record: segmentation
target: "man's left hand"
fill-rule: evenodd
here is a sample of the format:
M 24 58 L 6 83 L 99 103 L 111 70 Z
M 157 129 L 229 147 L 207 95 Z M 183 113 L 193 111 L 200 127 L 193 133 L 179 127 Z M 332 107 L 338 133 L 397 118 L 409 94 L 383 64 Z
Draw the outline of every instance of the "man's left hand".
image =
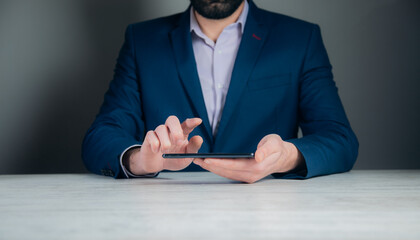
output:
M 226 178 L 248 183 L 253 183 L 273 173 L 283 173 L 294 169 L 302 164 L 303 158 L 294 144 L 283 141 L 279 135 L 275 134 L 271 134 L 264 137 L 258 144 L 254 159 L 217 159 L 213 158 L 201 159 L 195 159 L 194 163 L 209 171 Z

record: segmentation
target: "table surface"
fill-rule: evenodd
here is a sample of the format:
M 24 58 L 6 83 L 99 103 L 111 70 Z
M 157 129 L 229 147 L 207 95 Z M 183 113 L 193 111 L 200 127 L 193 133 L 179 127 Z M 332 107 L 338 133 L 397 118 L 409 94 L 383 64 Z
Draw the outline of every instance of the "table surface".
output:
M 8 175 L 0 176 L 0 239 L 181 239 L 361 239 L 420 239 L 420 170 L 360 170 L 346 173 L 320 177 L 304 180 L 287 180 L 268 178 L 253 184 L 244 184 L 229 180 L 207 172 L 177 173 L 161 173 L 157 179 L 125 179 L 119 180 L 91 174 Z

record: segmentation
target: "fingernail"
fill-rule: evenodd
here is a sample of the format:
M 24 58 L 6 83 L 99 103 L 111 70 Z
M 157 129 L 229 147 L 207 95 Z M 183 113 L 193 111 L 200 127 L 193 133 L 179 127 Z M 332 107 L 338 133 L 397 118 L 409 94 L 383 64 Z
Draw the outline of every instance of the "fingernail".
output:
M 201 165 L 198 163 L 198 160 L 193 160 L 193 163 L 197 165 Z
M 206 160 L 203 161 L 207 164 L 211 164 L 211 160 L 206 159 Z

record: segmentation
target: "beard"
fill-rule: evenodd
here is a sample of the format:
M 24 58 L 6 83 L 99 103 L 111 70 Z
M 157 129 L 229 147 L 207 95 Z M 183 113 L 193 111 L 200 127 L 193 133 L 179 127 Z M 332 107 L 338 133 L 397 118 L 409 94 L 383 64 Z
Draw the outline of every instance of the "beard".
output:
M 191 4 L 195 11 L 196 11 L 202 16 L 209 19 L 223 19 L 228 17 L 234 13 L 238 8 L 244 0 L 190 0 Z

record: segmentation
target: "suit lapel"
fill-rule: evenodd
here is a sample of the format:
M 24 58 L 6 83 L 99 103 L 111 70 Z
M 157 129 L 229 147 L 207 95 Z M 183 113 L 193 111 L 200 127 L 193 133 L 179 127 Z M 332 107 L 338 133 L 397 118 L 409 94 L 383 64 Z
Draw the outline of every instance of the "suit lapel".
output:
M 200 83 L 197 70 L 192 44 L 190 29 L 190 22 L 189 9 L 181 15 L 179 25 L 170 33 L 171 41 L 180 78 L 187 93 L 190 101 L 193 106 L 195 111 L 202 120 L 208 137 L 212 140 L 213 136 L 209 121 Z
M 258 22 L 258 9 L 252 1 L 250 1 L 250 7 L 244 31 L 233 69 L 231 80 L 224 107 L 220 123 L 216 137 L 216 140 L 224 132 L 234 111 L 236 106 L 239 102 L 245 88 L 248 80 L 252 72 L 266 38 L 268 31 L 266 26 Z

